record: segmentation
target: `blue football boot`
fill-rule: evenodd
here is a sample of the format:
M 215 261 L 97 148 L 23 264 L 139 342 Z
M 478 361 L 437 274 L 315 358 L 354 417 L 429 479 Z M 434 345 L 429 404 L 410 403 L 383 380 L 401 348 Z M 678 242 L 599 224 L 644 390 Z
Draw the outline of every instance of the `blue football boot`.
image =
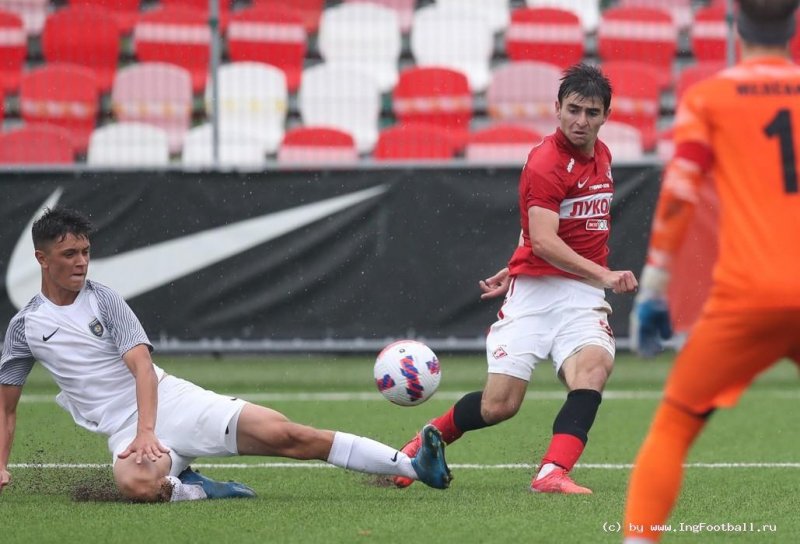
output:
M 445 459 L 444 452 L 444 444 L 439 430 L 431 424 L 427 424 L 421 431 L 421 446 L 416 456 L 411 461 L 420 481 L 431 487 L 439 489 L 445 489 L 449 487 L 452 476 Z
M 202 487 L 209 499 L 236 498 L 252 498 L 256 497 L 256 493 L 249 487 L 242 483 L 231 481 L 224 482 L 211 479 L 193 470 L 188 466 L 184 471 L 179 474 L 178 479 L 183 483 L 189 485 L 198 485 Z

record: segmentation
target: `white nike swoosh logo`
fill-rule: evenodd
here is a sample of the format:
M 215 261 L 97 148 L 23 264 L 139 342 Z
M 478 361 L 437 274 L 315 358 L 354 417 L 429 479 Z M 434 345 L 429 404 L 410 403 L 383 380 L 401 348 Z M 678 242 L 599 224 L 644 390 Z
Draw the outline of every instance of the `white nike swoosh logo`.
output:
M 310 224 L 325 217 L 379 195 L 388 190 L 387 184 L 301 206 L 267 214 L 262 216 L 172 239 L 104 258 L 91 259 L 89 269 L 91 279 L 112 286 L 123 298 L 128 299 L 157 288 L 182 277 Z M 16 308 L 22 308 L 41 289 L 41 270 L 34 256 L 34 248 L 30 233 L 33 222 L 40 217 L 42 212 L 38 212 L 31 219 L 17 242 L 10 259 L 6 275 L 6 285 L 9 298 Z M 53 208 L 64 191 L 59 187 L 38 209 Z
M 583 180 L 577 183 L 577 187 L 579 188 L 583 188 L 589 180 L 589 178 L 588 177 Z

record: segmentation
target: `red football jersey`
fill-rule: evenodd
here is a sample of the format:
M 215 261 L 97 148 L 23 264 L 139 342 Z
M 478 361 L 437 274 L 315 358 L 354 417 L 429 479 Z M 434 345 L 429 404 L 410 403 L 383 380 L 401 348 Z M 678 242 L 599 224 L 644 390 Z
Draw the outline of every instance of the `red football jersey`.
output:
M 523 245 L 518 246 L 509 263 L 510 274 L 535 276 L 556 275 L 574 278 L 578 277 L 551 265 L 533 253 L 529 233 L 529 208 L 536 206 L 551 210 L 559 214 L 558 236 L 578 254 L 604 267 L 607 263 L 611 200 L 613 195 L 613 180 L 611 172 L 611 155 L 607 146 L 598 139 L 595 145 L 593 158 L 586 156 L 573 146 L 561 130 L 557 129 L 530 152 L 521 174 L 519 188 L 519 206 Z

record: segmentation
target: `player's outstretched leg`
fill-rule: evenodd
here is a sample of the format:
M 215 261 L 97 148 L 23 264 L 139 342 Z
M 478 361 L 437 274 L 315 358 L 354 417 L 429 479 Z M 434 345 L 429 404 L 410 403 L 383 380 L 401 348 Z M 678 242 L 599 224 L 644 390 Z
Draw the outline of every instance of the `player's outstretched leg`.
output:
M 412 459 L 412 465 L 420 481 L 431 487 L 445 489 L 449 487 L 452 476 L 444 456 L 444 443 L 438 429 L 431 424 L 427 424 L 420 433 L 420 449 Z
M 444 413 L 429 422 L 441 433 L 442 440 L 448 445 L 459 439 L 465 432 L 490 426 L 483 418 L 481 414 L 481 405 L 482 391 L 475 391 L 467 394 L 458 401 Z M 422 436 L 418 433 L 402 447 L 401 451 L 410 457 L 414 457 L 420 449 L 422 442 Z M 392 480 L 396 487 L 405 488 L 411 485 L 415 480 L 402 476 L 395 476 Z
M 252 498 L 256 497 L 256 493 L 249 487 L 242 483 L 231 481 L 225 482 L 217 481 L 200 474 L 189 467 L 179 474 L 178 478 L 183 484 L 201 486 L 209 499 L 234 498 Z

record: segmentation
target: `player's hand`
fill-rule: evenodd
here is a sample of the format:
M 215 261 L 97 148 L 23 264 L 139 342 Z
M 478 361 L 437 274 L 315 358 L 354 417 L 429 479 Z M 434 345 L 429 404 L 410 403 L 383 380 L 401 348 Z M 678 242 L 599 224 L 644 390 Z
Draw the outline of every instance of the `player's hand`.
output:
M 479 285 L 482 291 L 481 298 L 484 300 L 505 295 L 509 289 L 510 281 L 509 270 L 507 267 L 500 270 L 492 276 L 483 280 L 479 281 Z
M 634 274 L 630 271 L 612 271 L 608 270 L 603 280 L 603 288 L 611 289 L 614 293 L 618 294 L 634 292 L 637 291 L 638 283 Z
M 143 460 L 148 460 L 154 462 L 161 458 L 164 454 L 168 454 L 170 450 L 162 445 L 153 432 L 139 432 L 129 446 L 117 456 L 121 459 L 125 459 L 134 454 L 136 464 L 141 464 Z
M 2 493 L 2 490 L 11 483 L 11 474 L 5 469 L 0 469 L 0 493 Z

